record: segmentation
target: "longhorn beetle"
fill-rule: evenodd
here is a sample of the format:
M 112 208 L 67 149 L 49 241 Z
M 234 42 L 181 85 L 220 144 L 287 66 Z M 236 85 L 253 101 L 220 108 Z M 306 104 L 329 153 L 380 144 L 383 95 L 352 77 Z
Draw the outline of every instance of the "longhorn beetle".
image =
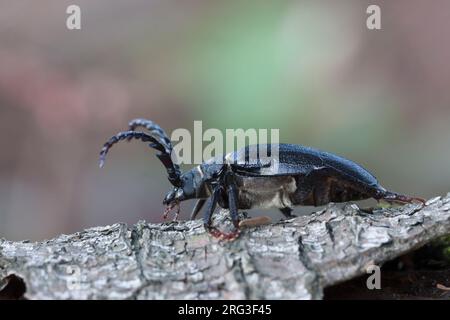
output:
M 239 236 L 239 223 L 238 210 L 256 208 L 278 208 L 285 217 L 291 218 L 293 207 L 299 205 L 321 206 L 331 202 L 343 202 L 361 200 L 371 198 L 392 202 L 409 203 L 416 201 L 424 203 L 423 199 L 404 195 L 389 191 L 382 187 L 374 176 L 358 164 L 334 154 L 303 146 L 291 144 L 267 144 L 251 145 L 221 157 L 211 159 L 186 172 L 182 173 L 178 164 L 174 163 L 171 156 L 173 148 L 172 143 L 162 128 L 150 120 L 136 119 L 129 122 L 129 129 L 110 138 L 104 145 L 100 153 L 100 168 L 104 163 L 106 155 L 111 147 L 120 141 L 135 139 L 150 143 L 150 147 L 160 152 L 156 155 L 167 170 L 169 181 L 173 186 L 162 202 L 165 206 L 164 219 L 172 209 L 176 208 L 175 220 L 179 213 L 179 202 L 191 199 L 198 199 L 189 218 L 194 219 L 207 201 L 207 206 L 203 217 L 205 229 L 214 237 L 231 240 Z M 234 227 L 234 231 L 226 233 L 213 226 L 211 218 L 217 205 L 229 210 Z M 268 162 L 258 158 L 263 149 L 266 155 L 270 155 L 274 147 L 278 147 L 278 160 Z M 137 128 L 143 128 L 147 131 L 136 131 Z M 252 155 L 258 155 L 256 159 L 251 159 Z

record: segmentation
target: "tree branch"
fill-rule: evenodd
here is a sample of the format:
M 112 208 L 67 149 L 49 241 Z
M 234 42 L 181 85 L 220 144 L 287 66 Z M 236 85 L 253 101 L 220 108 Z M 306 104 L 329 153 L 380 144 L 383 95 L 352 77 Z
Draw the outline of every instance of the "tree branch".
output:
M 123 224 L 93 228 L 70 235 L 62 235 L 47 241 L 35 243 L 0 240 L 0 284 L 0 292 L 10 289 L 12 279 L 22 278 L 26 288 L 25 297 L 33 299 L 126 299 L 244 299 L 322 299 L 324 287 L 358 276 L 366 272 L 366 266 L 370 264 L 380 264 L 421 246 L 438 237 L 450 233 L 450 193 L 445 197 L 431 199 L 426 206 L 413 204 L 402 207 L 376 210 L 373 214 L 364 213 L 355 205 L 347 205 L 341 208 L 332 204 L 322 211 L 269 225 L 244 230 L 239 238 L 232 242 L 220 242 L 206 234 L 200 220 L 159 224 L 149 224 L 141 221 L 130 228 Z M 229 223 L 226 210 L 217 215 L 215 223 L 223 225 Z

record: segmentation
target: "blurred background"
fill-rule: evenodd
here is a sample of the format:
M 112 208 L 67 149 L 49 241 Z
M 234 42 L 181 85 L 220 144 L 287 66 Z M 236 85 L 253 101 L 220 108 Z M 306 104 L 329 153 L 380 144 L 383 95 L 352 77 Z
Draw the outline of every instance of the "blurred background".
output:
M 450 43 L 448 39 L 450 27 L 450 2 L 445 0 L 425 1 L 365 1 L 357 0 L 333 1 L 255 1 L 79 0 L 75 2 L 62 0 L 0 0 L 0 236 L 12 240 L 40 240 L 60 234 L 79 231 L 83 228 L 120 222 L 134 223 L 141 218 L 154 223 L 162 221 L 162 199 L 170 187 L 164 169 L 146 145 L 138 142 L 117 145 L 111 152 L 104 168 L 98 169 L 98 153 L 102 145 L 112 134 L 127 128 L 127 121 L 137 116 L 157 121 L 168 133 L 177 128 L 192 129 L 194 120 L 203 120 L 203 128 L 279 128 L 281 142 L 304 144 L 339 154 L 360 163 L 367 168 L 388 188 L 407 194 L 429 197 L 450 192 Z M 370 3 L 381 6 L 382 31 L 371 31 L 366 28 L 366 9 Z M 81 7 L 82 30 L 72 31 L 66 29 L 66 7 L 74 3 Z M 182 203 L 182 218 L 188 217 L 192 203 Z

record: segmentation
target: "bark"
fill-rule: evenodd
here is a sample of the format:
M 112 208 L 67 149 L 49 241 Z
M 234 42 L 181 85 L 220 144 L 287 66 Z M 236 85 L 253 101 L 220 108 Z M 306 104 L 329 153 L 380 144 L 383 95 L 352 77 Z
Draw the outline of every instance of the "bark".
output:
M 450 193 L 445 197 L 438 197 L 428 201 L 426 205 L 412 204 L 401 207 L 375 210 L 372 214 L 362 212 L 354 203 L 341 207 L 333 205 L 312 214 L 244 230 L 237 240 L 230 242 L 222 242 L 210 237 L 204 230 L 200 220 L 152 224 L 141 221 L 132 227 L 122 224 L 93 228 L 70 235 L 61 235 L 54 239 L 36 243 L 0 240 L 0 292 L 9 292 L 22 282 L 25 298 L 36 299 L 268 299 L 322 299 L 324 288 L 365 273 L 367 265 L 380 264 L 421 246 L 438 237 L 450 233 Z M 223 210 L 215 219 L 215 224 L 229 225 L 227 212 Z

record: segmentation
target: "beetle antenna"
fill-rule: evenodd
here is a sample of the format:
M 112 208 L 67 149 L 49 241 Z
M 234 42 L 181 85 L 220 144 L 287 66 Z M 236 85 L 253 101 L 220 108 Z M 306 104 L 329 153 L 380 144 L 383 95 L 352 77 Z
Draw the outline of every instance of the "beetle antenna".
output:
M 182 182 L 180 178 L 181 172 L 178 164 L 176 164 L 172 161 L 171 154 L 172 150 L 170 140 L 169 141 L 169 145 L 165 142 L 163 142 L 156 138 L 144 132 L 134 131 L 124 131 L 126 132 L 121 132 L 116 135 L 112 137 L 106 142 L 101 150 L 100 155 L 100 167 L 103 167 L 107 153 L 112 146 L 117 143 L 124 140 L 138 139 L 144 142 L 150 142 L 149 146 L 161 152 L 156 155 L 165 167 L 168 173 L 168 179 L 174 186 L 179 187 L 181 186 Z
M 172 145 L 171 141 L 168 136 L 165 132 L 160 126 L 153 122 L 153 121 L 141 118 L 137 118 L 130 121 L 128 125 L 129 127 L 129 131 L 134 131 L 139 127 L 145 128 L 149 131 L 151 135 L 158 139 L 164 146 L 166 150 L 171 152 L 173 148 Z M 131 137 L 126 140 L 131 140 Z

